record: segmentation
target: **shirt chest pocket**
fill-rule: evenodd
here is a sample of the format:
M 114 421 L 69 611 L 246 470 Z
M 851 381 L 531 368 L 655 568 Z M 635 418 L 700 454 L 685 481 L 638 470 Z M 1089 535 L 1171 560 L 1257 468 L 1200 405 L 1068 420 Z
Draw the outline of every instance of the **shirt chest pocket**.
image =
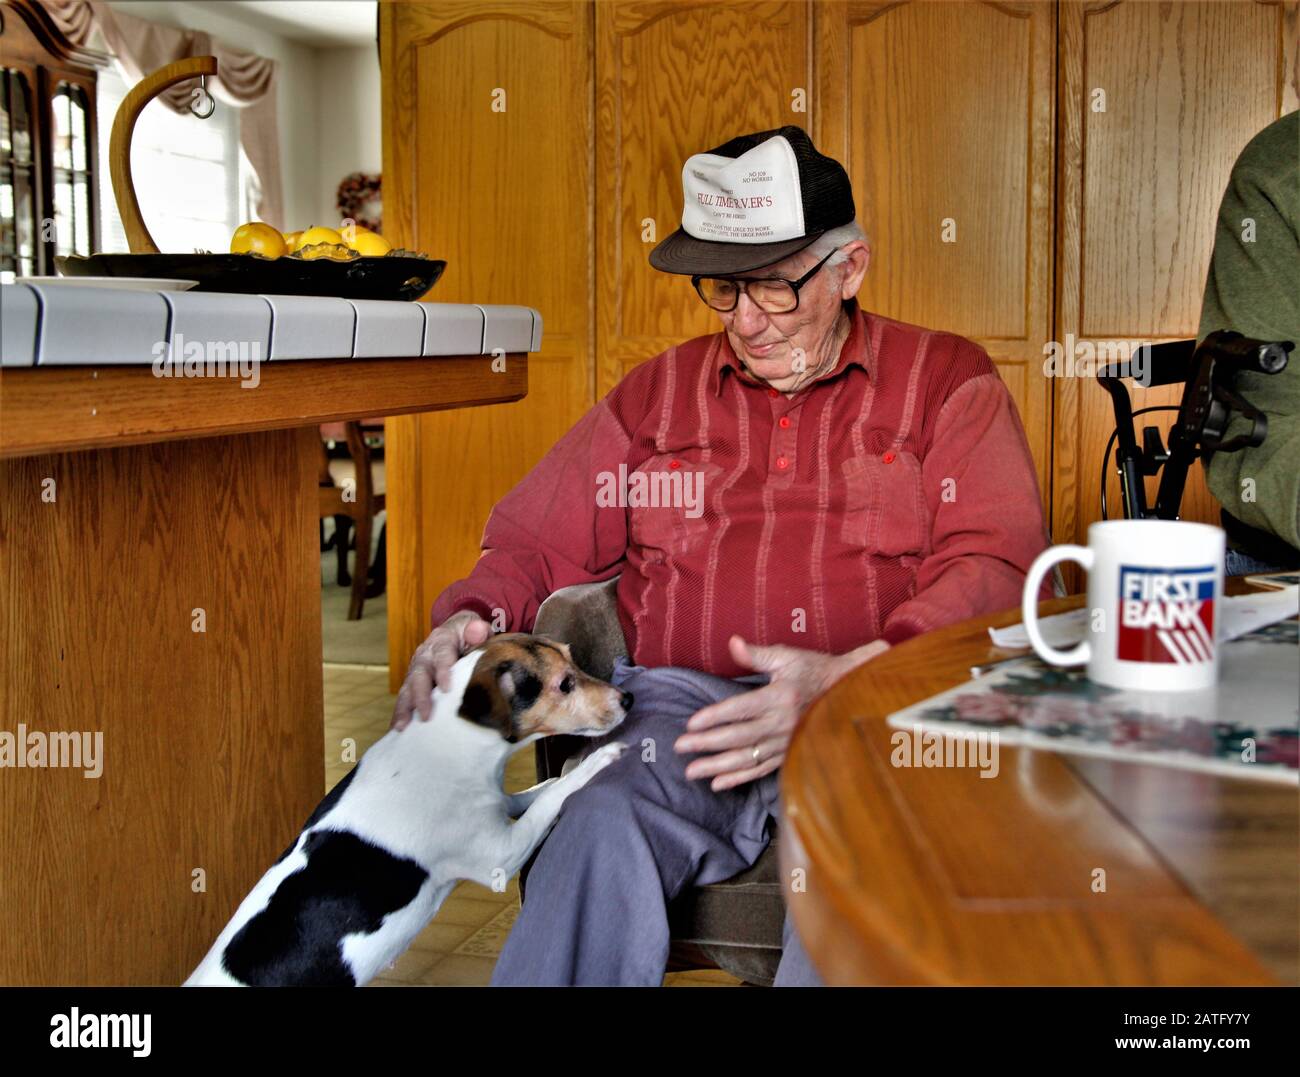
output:
M 627 499 L 629 537 L 633 543 L 649 551 L 656 550 L 663 554 L 678 552 L 698 542 L 714 528 L 706 509 L 722 477 L 722 467 L 711 463 L 693 462 L 668 454 L 651 457 L 628 476 Z M 674 469 L 671 464 L 676 460 L 680 466 Z
M 928 513 L 923 495 L 920 460 L 913 454 L 895 450 L 887 464 L 884 457 L 874 455 L 845 461 L 840 469 L 844 488 L 844 507 L 840 533 L 841 540 L 846 544 L 888 557 L 920 557 L 928 551 Z

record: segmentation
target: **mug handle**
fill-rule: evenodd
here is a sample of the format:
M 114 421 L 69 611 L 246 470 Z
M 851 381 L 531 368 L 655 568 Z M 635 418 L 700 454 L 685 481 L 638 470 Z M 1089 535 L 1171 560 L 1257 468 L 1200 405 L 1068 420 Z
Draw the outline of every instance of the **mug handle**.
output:
M 1086 639 L 1067 652 L 1048 645 L 1039 630 L 1037 598 L 1044 576 L 1060 562 L 1072 559 L 1090 572 L 1094 566 L 1094 553 L 1088 547 L 1070 544 L 1052 547 L 1042 552 L 1032 564 L 1027 574 L 1022 600 L 1022 620 L 1026 633 L 1035 652 L 1044 660 L 1054 665 L 1071 665 L 1088 663 L 1091 658 L 1091 643 Z

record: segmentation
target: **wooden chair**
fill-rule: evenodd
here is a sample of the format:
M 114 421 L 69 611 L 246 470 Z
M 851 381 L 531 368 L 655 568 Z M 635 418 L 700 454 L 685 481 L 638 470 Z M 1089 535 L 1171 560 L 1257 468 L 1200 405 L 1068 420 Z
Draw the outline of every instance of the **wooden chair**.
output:
M 362 422 L 322 425 L 320 457 L 320 518 L 333 517 L 336 523 L 335 542 L 339 554 L 339 585 L 347 585 L 348 531 L 355 528 L 356 560 L 350 575 L 351 595 L 347 620 L 361 619 L 365 599 L 382 593 L 385 585 L 382 547 L 379 555 L 375 582 L 370 583 L 371 567 L 370 560 L 372 527 L 375 516 L 387 507 L 382 459 L 377 459 L 365 440 Z M 347 459 L 328 457 L 325 446 L 325 438 L 346 443 L 349 455 Z
M 671 943 L 667 971 L 717 967 L 754 986 L 771 986 L 782 954 L 785 906 L 777 856 L 776 822 L 770 822 L 771 843 L 750 869 L 720 883 L 688 888 L 668 907 Z M 576 664 L 593 676 L 608 680 L 618 656 L 626 654 L 626 644 L 616 610 L 616 578 L 599 583 L 574 585 L 554 592 L 541 605 L 532 631 L 568 643 Z M 538 741 L 535 746 L 538 780 L 558 776 L 567 758 L 588 743 L 583 737 L 554 736 Z M 531 859 L 520 874 L 521 899 L 525 893 Z

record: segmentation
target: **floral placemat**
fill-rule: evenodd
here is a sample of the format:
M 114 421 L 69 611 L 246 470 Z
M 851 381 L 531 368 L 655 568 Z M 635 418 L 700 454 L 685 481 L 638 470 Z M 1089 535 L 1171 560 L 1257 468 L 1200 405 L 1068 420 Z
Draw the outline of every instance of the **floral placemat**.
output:
M 1032 656 L 1006 662 L 969 682 L 890 715 L 891 728 L 940 733 L 947 738 L 969 738 L 972 733 L 991 735 L 1004 744 L 1225 774 L 1237 777 L 1300 784 L 1300 622 L 1293 619 L 1263 627 L 1222 645 L 1219 684 L 1209 689 L 1184 692 L 1141 692 L 1100 686 L 1088 680 L 1085 669 L 1053 667 Z

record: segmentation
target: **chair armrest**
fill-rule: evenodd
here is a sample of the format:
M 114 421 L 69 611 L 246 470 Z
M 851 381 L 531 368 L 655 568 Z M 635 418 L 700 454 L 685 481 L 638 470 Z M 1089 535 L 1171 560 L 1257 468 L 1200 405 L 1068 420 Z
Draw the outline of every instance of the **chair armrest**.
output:
M 533 632 L 568 644 L 577 665 L 587 673 L 602 680 L 609 680 L 617 657 L 627 655 L 627 647 L 617 612 L 616 598 L 617 576 L 598 583 L 574 585 L 557 590 L 544 600 L 535 619 Z
M 618 576 L 598 583 L 574 585 L 556 590 L 542 602 L 534 623 L 533 632 L 568 644 L 576 664 L 587 673 L 602 680 L 610 679 L 616 658 L 627 653 L 626 644 L 618 617 L 615 597 Z M 565 760 L 583 747 L 584 737 L 554 736 L 539 740 L 535 746 L 537 774 L 541 780 L 559 776 Z

